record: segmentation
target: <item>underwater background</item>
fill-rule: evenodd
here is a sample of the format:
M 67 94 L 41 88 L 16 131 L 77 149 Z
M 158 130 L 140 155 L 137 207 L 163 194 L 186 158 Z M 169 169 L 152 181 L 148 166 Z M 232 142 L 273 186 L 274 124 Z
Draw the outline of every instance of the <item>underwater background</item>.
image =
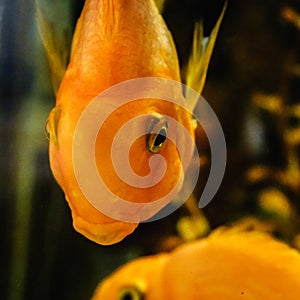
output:
M 91 297 L 98 282 L 122 264 L 140 256 L 166 251 L 177 245 L 206 235 L 213 229 L 224 225 L 258 229 L 267 231 L 296 248 L 300 249 L 300 164 L 299 160 L 300 130 L 300 16 L 300 1 L 263 1 L 230 0 L 219 34 L 210 65 L 203 95 L 216 112 L 224 130 L 228 149 L 227 166 L 223 182 L 215 198 L 201 211 L 190 205 L 184 206 L 166 218 L 155 222 L 140 224 L 135 232 L 118 244 L 111 246 L 99 246 L 74 231 L 69 208 L 62 192 L 51 174 L 48 159 L 48 142 L 45 132 L 45 125 L 48 114 L 55 102 L 48 66 L 35 21 L 33 0 L 0 0 L 0 209 L 0 262 L 1 266 L 0 279 L 1 298 L 10 300 L 61 299 L 83 300 Z M 220 13 L 223 1 L 168 0 L 163 15 L 173 35 L 184 74 L 191 47 L 194 22 L 203 17 L 205 33 L 209 33 Z M 43 0 L 43 4 L 55 29 L 69 45 L 74 27 L 84 2 L 79 0 Z M 205 139 L 199 130 L 197 141 L 202 160 L 201 173 L 194 198 L 199 200 L 209 169 L 209 148 Z

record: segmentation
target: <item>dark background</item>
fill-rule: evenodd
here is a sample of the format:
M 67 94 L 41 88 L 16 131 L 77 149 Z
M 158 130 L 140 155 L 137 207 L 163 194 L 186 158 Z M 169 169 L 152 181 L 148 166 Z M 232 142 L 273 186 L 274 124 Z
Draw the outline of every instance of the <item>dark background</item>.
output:
M 47 148 L 48 142 L 44 132 L 45 120 L 55 102 L 47 64 L 35 24 L 33 2 L 28 0 L 0 0 L 0 237 L 0 284 L 1 298 L 10 300 L 61 299 L 83 300 L 90 298 L 97 283 L 120 265 L 138 256 L 157 252 L 161 241 L 171 236 L 177 236 L 176 223 L 184 212 L 184 208 L 157 222 L 140 225 L 134 233 L 119 244 L 105 247 L 94 244 L 77 233 L 72 229 L 70 212 L 62 192 L 54 180 L 49 168 Z M 275 222 L 273 234 L 294 246 L 299 229 L 299 184 L 297 178 L 299 145 L 286 143 L 285 133 L 297 129 L 300 123 L 299 115 L 286 116 L 285 112 L 300 101 L 299 49 L 300 29 L 283 19 L 281 13 L 284 7 L 289 6 L 300 12 L 300 1 L 263 1 L 229 0 L 228 9 L 221 27 L 209 70 L 204 95 L 217 114 L 223 126 L 228 148 L 228 163 L 224 180 L 215 198 L 203 211 L 212 229 L 251 216 L 262 222 Z M 209 33 L 215 22 L 223 5 L 222 1 L 168 0 L 163 14 L 175 40 L 183 73 L 191 47 L 193 26 L 195 21 L 203 17 L 205 32 Z M 75 0 L 42 1 L 58 31 L 66 29 L 71 39 L 73 29 L 82 7 L 83 1 Z M 260 191 L 270 187 L 280 190 L 285 196 L 293 212 L 286 219 L 271 217 L 259 209 L 257 202 Z M 283 102 L 282 114 L 274 114 L 254 104 L 253 99 L 257 93 L 268 95 L 277 95 Z M 255 182 L 247 181 L 247 170 L 258 164 L 267 170 L 266 176 Z M 292 156 L 295 169 L 295 185 L 285 180 L 288 164 Z M 199 148 L 205 155 L 207 148 L 198 139 Z M 196 194 L 201 190 L 201 179 Z

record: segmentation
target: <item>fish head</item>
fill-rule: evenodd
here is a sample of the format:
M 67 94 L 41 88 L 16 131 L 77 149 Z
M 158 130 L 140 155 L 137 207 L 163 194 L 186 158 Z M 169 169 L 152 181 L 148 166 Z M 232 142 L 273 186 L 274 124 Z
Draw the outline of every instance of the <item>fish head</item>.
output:
M 120 106 L 118 100 L 104 97 L 103 99 L 95 98 L 95 105 L 88 105 L 84 106 L 80 103 L 75 106 L 65 102 L 53 109 L 49 116 L 48 129 L 50 136 L 50 144 L 49 151 L 51 168 L 56 179 L 64 190 L 66 198 L 72 210 L 73 224 L 76 229 L 91 239 L 102 243 L 112 243 L 116 240 L 121 239 L 133 231 L 139 222 L 149 219 L 175 198 L 182 187 L 185 172 L 193 155 L 194 147 L 194 131 L 192 115 L 184 107 L 184 99 L 181 91 L 177 89 L 173 96 L 177 101 L 168 101 L 155 98 L 135 99 Z M 91 202 L 87 189 L 98 198 Z M 122 200 L 134 205 L 122 206 Z M 93 169 L 96 173 L 96 177 L 92 177 Z
M 137 300 L 150 299 L 148 300 L 163 299 L 161 292 L 161 272 L 168 257 L 164 254 L 160 254 L 152 257 L 140 258 L 123 266 L 108 277 L 99 284 L 91 300 L 109 299 L 120 300 L 132 299 Z
M 117 270 L 98 285 L 92 300 L 109 299 L 123 300 L 128 299 L 145 299 L 149 300 L 162 299 L 188 299 L 192 300 L 203 299 L 207 300 L 228 299 L 236 300 L 243 299 L 256 299 L 277 300 L 284 299 L 288 294 L 288 299 L 293 300 L 299 299 L 300 287 L 300 255 L 298 251 L 275 239 L 266 233 L 255 231 L 244 231 L 237 227 L 229 229 L 219 228 L 207 237 L 199 240 L 183 244 L 169 253 L 136 259 Z

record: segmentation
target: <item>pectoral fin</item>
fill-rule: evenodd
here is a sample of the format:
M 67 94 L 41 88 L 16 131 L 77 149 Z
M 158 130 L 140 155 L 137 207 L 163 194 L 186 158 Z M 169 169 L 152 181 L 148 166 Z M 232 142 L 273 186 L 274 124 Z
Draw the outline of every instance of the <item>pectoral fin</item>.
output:
M 60 117 L 61 110 L 60 108 L 56 106 L 51 111 L 48 117 L 48 119 L 46 125 L 46 130 L 49 136 L 49 139 L 53 142 L 55 146 L 58 146 L 58 140 L 57 135 L 58 125 Z
M 160 13 L 164 12 L 163 11 L 166 0 L 154 0 L 155 3 Z
M 35 0 L 35 12 L 36 20 L 41 39 L 45 50 L 50 69 L 52 82 L 55 94 L 57 94 L 58 89 L 63 76 L 66 70 L 68 59 L 69 51 L 68 42 L 68 38 L 65 30 L 61 37 L 54 29 L 54 24 L 49 21 L 46 17 L 39 4 L 38 0 Z
M 209 37 L 204 37 L 202 20 L 195 24 L 193 40 L 193 46 L 191 56 L 190 56 L 187 69 L 186 84 L 201 94 L 205 83 L 207 71 L 219 29 L 227 6 L 227 1 L 226 1 L 219 17 Z M 189 102 L 188 104 L 190 109 L 194 110 L 198 100 L 198 98 L 194 99 L 190 99 L 189 95 L 186 95 Z

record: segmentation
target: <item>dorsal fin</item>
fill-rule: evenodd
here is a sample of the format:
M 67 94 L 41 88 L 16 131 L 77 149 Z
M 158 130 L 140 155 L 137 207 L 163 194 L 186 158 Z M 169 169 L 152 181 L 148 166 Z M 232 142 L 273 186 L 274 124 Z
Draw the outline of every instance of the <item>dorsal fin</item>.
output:
M 160 13 L 164 12 L 163 11 L 166 0 L 154 0 L 155 3 Z
M 57 94 L 58 89 L 61 81 L 66 69 L 68 60 L 69 50 L 68 43 L 68 39 L 66 31 L 63 32 L 62 36 L 60 36 L 55 32 L 53 24 L 46 17 L 40 6 L 38 0 L 35 0 L 35 14 L 37 25 L 40 35 L 46 54 L 50 69 L 52 82 L 55 94 Z
M 203 24 L 201 20 L 195 24 L 193 40 L 193 46 L 191 55 L 189 59 L 187 70 L 186 81 L 187 86 L 192 88 L 201 94 L 205 83 L 206 77 L 207 72 L 210 60 L 217 36 L 220 27 L 227 5 L 227 1 L 226 1 L 219 17 L 209 37 L 204 37 L 203 28 Z M 197 99 L 191 99 L 186 95 L 189 102 L 188 105 L 190 109 L 194 109 L 197 103 Z

